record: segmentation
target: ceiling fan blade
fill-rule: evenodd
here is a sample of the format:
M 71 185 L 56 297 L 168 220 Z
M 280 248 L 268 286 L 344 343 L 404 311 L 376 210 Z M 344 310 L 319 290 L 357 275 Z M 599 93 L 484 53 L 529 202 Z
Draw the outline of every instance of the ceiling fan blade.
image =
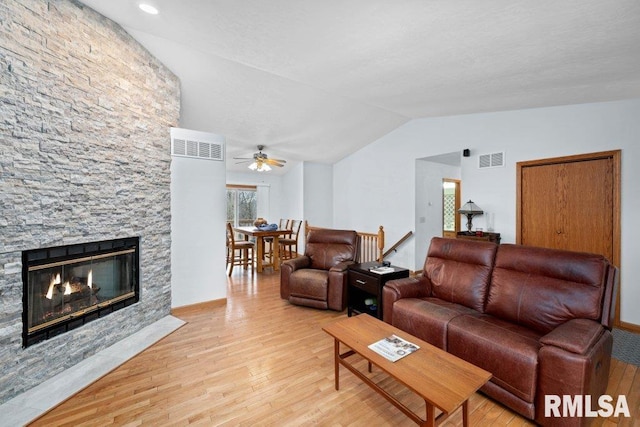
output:
M 280 163 L 286 163 L 286 160 L 276 159 L 266 158 L 268 159 L 264 159 L 264 162 L 271 164 Z
M 270 159 L 266 159 L 262 161 L 269 165 L 282 167 L 283 165 L 283 161 L 281 160 Z
M 252 158 L 244 157 L 234 157 L 234 160 L 240 160 L 235 163 L 237 164 L 255 162 L 259 165 L 261 164 L 278 167 L 283 167 L 287 160 L 281 159 L 273 159 L 269 158 L 267 154 L 263 152 L 264 146 L 258 146 L 259 152 L 255 153 Z
M 278 167 L 283 167 L 284 165 L 280 163 L 276 163 L 268 162 L 270 163 L 265 162 L 266 165 Z

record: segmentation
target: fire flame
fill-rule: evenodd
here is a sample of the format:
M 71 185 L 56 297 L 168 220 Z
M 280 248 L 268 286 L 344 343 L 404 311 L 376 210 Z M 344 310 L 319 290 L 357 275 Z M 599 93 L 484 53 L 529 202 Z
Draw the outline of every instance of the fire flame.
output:
M 59 273 L 51 277 L 50 284 L 46 293 L 45 297 L 50 300 L 53 298 L 53 294 L 54 286 L 61 284 L 61 277 Z M 61 286 L 64 288 L 64 295 L 70 295 L 72 292 L 72 287 L 68 281 Z M 87 281 L 87 285 L 89 289 L 92 289 L 92 270 L 90 270 L 88 274 Z
M 47 292 L 46 297 L 47 299 L 51 300 L 53 296 L 53 290 L 54 286 L 61 283 L 61 278 L 59 273 L 54 276 L 51 277 L 50 285 Z

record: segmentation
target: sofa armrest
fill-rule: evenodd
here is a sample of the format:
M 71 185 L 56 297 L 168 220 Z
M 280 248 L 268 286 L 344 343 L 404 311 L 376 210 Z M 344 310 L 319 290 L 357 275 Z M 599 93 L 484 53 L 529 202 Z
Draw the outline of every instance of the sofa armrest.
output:
M 613 343 L 612 333 L 596 321 L 584 319 L 573 319 L 558 327 L 540 339 L 541 347 L 538 354 L 538 377 L 535 404 L 535 422 L 546 426 L 551 419 L 545 416 L 545 397 L 550 395 L 561 396 L 566 395 L 570 396 L 589 395 L 596 399 L 607 392 Z M 559 419 L 557 426 L 569 424 L 569 418 Z M 579 419 L 570 419 L 577 422 L 569 425 L 583 425 Z
M 398 297 L 395 299 L 408 298 L 418 298 L 430 296 L 431 290 L 431 282 L 426 276 L 418 276 L 392 280 L 385 283 L 385 288 L 394 293 Z
M 421 298 L 430 296 L 431 292 L 431 282 L 427 277 L 422 276 L 392 280 L 387 282 L 383 288 L 383 320 L 388 323 L 392 324 L 392 316 L 393 304 L 398 300 L 404 298 Z
M 601 337 L 605 329 L 600 323 L 586 319 L 572 319 L 559 326 L 540 339 L 540 343 L 543 345 L 555 346 L 575 354 L 587 354 L 593 346 Z

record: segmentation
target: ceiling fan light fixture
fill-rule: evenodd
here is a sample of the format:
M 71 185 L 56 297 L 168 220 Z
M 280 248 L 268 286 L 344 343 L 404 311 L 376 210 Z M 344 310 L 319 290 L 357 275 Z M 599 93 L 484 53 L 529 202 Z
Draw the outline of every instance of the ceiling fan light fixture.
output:
M 249 165 L 248 168 L 255 171 L 261 172 L 266 171 L 270 171 L 271 167 L 265 163 L 263 162 L 257 162 L 255 161 Z
M 272 170 L 272 167 L 283 167 L 287 160 L 279 159 L 273 159 L 268 157 L 266 153 L 263 153 L 264 145 L 258 145 L 258 152 L 254 153 L 252 157 L 234 157 L 234 159 L 240 161 L 235 163 L 249 163 L 248 168 L 251 170 L 259 172 L 267 172 Z

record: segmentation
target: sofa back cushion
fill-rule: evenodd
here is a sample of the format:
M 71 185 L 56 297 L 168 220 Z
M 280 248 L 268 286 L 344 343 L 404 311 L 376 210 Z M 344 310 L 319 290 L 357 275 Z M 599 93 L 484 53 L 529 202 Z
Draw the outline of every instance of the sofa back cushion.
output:
M 497 246 L 493 243 L 458 239 L 453 239 L 434 237 L 431 242 L 424 267 L 423 274 L 428 277 L 431 283 L 431 292 L 433 296 L 447 301 L 463 305 L 474 309 L 483 312 Z
M 354 261 L 357 253 L 358 237 L 356 231 L 327 229 L 315 229 L 308 232 L 305 250 L 305 254 L 310 258 L 311 262 L 310 268 L 316 269 L 327 270 L 344 261 Z
M 600 321 L 602 301 L 608 268 L 608 261 L 600 255 L 510 244 L 504 244 L 499 247 L 492 276 L 486 312 L 495 316 L 533 329 L 545 334 L 570 319 L 583 318 Z

